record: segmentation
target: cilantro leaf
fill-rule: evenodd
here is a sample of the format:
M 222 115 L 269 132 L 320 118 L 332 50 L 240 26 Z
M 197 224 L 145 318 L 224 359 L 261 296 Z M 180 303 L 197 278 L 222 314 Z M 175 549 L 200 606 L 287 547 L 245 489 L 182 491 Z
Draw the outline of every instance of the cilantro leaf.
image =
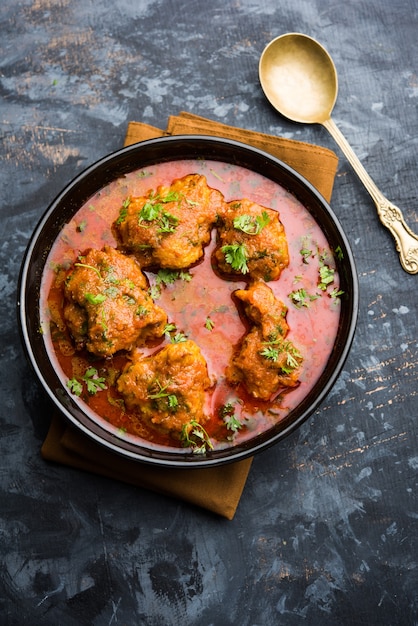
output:
M 116 224 L 118 225 L 124 222 L 127 216 L 128 212 L 128 208 L 131 202 L 131 198 L 127 198 L 123 203 L 121 208 L 120 209 L 118 218 L 116 220 Z
M 156 278 L 156 284 L 159 285 L 163 284 L 166 285 L 173 284 L 177 280 L 182 280 L 188 283 L 192 279 L 192 275 L 187 271 L 183 271 L 171 270 L 163 268 L 158 271 Z
M 220 416 L 224 423 L 226 427 L 232 434 L 228 436 L 228 440 L 232 440 L 237 433 L 243 426 L 242 422 L 236 417 L 235 413 L 235 409 L 233 404 L 229 402 L 223 405 L 219 408 L 219 412 Z
M 87 391 L 90 395 L 95 395 L 98 391 L 107 389 L 104 376 L 99 378 L 97 368 L 91 367 L 86 370 L 85 374 L 78 379 L 75 377 L 67 381 L 67 386 L 76 396 L 80 396 L 82 392 L 83 388 L 83 381 L 86 385 Z
M 160 269 L 157 274 L 156 281 L 157 284 L 166 284 L 164 285 L 172 284 L 176 281 L 178 276 L 178 272 L 176 271 L 165 269 Z
M 334 276 L 335 272 L 334 269 L 324 264 L 319 267 L 319 277 L 318 286 L 322 291 L 326 291 L 327 287 L 334 281 Z
M 178 400 L 176 395 L 175 394 L 171 394 L 167 396 L 168 408 L 172 411 L 176 411 L 178 407 Z
M 233 223 L 235 229 L 240 230 L 245 233 L 251 235 L 255 235 L 259 234 L 262 229 L 270 223 L 270 218 L 267 211 L 263 211 L 261 215 L 256 216 L 252 216 L 248 214 L 244 214 L 234 218 Z
M 340 296 L 344 294 L 344 291 L 337 288 L 334 288 L 329 294 L 329 295 L 332 299 L 337 300 Z
M 268 346 L 259 353 L 268 360 L 270 360 L 276 362 L 278 359 L 279 355 L 279 351 L 278 349 L 271 346 Z
M 88 393 L 93 396 L 97 391 L 106 389 L 105 378 L 103 377 L 99 377 L 97 369 L 93 367 L 89 367 L 86 372 L 82 379 L 86 384 Z
M 195 420 L 192 420 L 186 424 L 183 424 L 180 437 L 183 447 L 191 447 L 194 454 L 205 454 L 208 450 L 212 450 L 214 447 L 207 432 L 201 424 Z
M 99 278 L 102 278 L 101 274 L 98 268 L 91 265 L 80 262 L 73 263 L 75 267 L 82 267 L 93 270 L 95 272 L 96 272 Z
M 106 295 L 102 294 L 97 294 L 95 295 L 91 293 L 86 293 L 85 296 L 86 301 L 91 304 L 96 305 L 103 303 L 106 299 Z
M 207 317 L 205 321 L 205 328 L 210 331 L 212 331 L 213 330 L 215 325 L 213 321 L 212 321 L 210 317 Z
M 247 263 L 247 252 L 246 247 L 242 244 L 234 244 L 230 245 L 224 245 L 221 249 L 225 256 L 225 261 L 235 270 L 240 272 L 244 274 L 248 273 L 249 269 Z
M 153 301 L 154 301 L 161 297 L 161 288 L 157 283 L 149 288 L 148 292 Z
M 150 201 L 145 203 L 139 213 L 139 221 L 152 221 L 156 219 L 159 215 L 159 214 L 162 209 L 162 204 L 155 204 Z
M 303 287 L 299 289 L 291 292 L 288 296 L 289 298 L 296 308 L 309 307 L 309 303 L 314 300 L 320 297 L 320 296 L 316 294 L 312 295 L 307 292 Z
M 186 342 L 187 340 L 187 338 L 185 334 L 181 332 L 177 332 L 174 336 L 171 336 L 171 343 L 179 343 Z
M 175 216 L 168 212 L 163 212 L 159 219 L 159 223 L 160 227 L 158 232 L 167 233 L 174 232 L 179 222 L 179 218 Z
M 243 427 L 243 425 L 239 419 L 233 414 L 224 419 L 225 424 L 228 430 L 229 430 L 235 434 L 236 433 Z
M 74 378 L 67 380 L 67 386 L 74 395 L 79 396 L 81 395 L 83 387 L 81 383 L 75 378 Z
M 300 252 L 304 264 L 308 264 L 308 260 L 312 255 L 312 250 L 308 249 L 309 248 L 302 247 L 299 252 Z
M 302 355 L 296 347 L 289 341 L 284 341 L 278 337 L 277 339 L 266 343 L 266 347 L 260 351 L 260 355 L 269 360 L 277 362 L 280 354 L 285 354 L 286 360 L 285 364 L 280 367 L 284 374 L 289 374 L 294 370 L 299 367 L 300 363 L 303 359 Z
M 227 419 L 229 416 L 234 415 L 235 410 L 233 404 L 229 402 L 223 405 L 219 408 L 219 412 L 222 419 Z
M 178 192 L 174 191 L 169 191 L 166 196 L 162 197 L 159 198 L 161 202 L 165 203 L 174 202 L 179 202 L 181 198 L 180 194 Z
M 167 323 L 164 328 L 164 333 L 162 334 L 169 335 L 172 331 L 176 330 L 176 325 L 171 323 Z
M 145 203 L 141 209 L 138 216 L 138 222 L 140 225 L 142 221 L 151 222 L 156 221 L 159 228 L 157 232 L 164 233 L 170 233 L 174 232 L 179 222 L 179 218 L 176 216 L 164 210 L 164 204 L 181 200 L 180 199 L 180 195 L 176 192 L 168 192 L 166 196 L 162 197 L 158 195 L 149 198 Z
M 158 379 L 155 379 L 150 389 L 151 393 L 148 394 L 148 398 L 151 400 L 164 400 L 164 408 L 172 412 L 176 412 L 178 408 L 179 402 L 176 394 L 169 391 L 167 391 L 169 383 L 163 386 Z M 156 392 L 152 393 L 153 389 Z

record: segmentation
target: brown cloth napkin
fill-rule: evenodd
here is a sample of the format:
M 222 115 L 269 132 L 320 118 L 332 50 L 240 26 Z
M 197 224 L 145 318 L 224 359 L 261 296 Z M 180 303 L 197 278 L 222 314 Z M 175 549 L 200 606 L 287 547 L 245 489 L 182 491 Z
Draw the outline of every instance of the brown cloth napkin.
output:
M 243 142 L 268 152 L 288 164 L 302 175 L 329 201 L 331 197 L 334 180 L 338 164 L 338 156 L 332 151 L 322 147 L 294 140 L 287 139 L 254 131 L 233 127 L 185 112 L 181 112 L 179 116 L 170 116 L 166 131 L 162 132 L 159 128 L 139 122 L 133 122 L 129 124 L 125 140 L 125 146 L 144 140 L 168 135 L 195 134 L 218 136 Z
M 70 425 L 58 414 L 54 414 L 47 436 L 40 451 L 44 459 L 102 475 L 183 500 L 213 512 L 231 520 L 234 516 L 245 485 L 252 460 L 251 458 L 218 467 L 199 469 L 167 469 L 139 463 L 116 454 L 90 439 Z M 240 141 L 264 150 L 284 161 L 308 179 L 326 199 L 330 199 L 338 162 L 334 152 L 318 146 L 229 126 L 182 111 L 179 116 L 170 116 L 166 131 L 144 123 L 130 122 L 125 139 L 125 146 L 149 139 L 168 135 L 189 134 L 198 134 L 223 137 Z

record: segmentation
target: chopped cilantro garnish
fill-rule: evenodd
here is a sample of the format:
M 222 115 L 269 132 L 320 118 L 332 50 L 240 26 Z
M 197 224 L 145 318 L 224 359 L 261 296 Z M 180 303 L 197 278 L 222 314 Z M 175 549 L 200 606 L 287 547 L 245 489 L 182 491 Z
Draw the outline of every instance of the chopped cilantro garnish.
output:
M 267 211 L 263 211 L 261 215 L 256 216 L 252 216 L 248 214 L 244 214 L 234 218 L 233 223 L 235 229 L 240 230 L 245 233 L 251 235 L 255 235 L 259 234 L 262 229 L 269 224 L 270 220 L 269 216 Z
M 299 290 L 292 291 L 288 296 L 291 301 L 297 308 L 308 307 L 310 302 L 320 297 L 318 294 L 313 294 L 315 295 L 308 294 L 304 288 L 300 288 Z
M 158 272 L 156 280 L 157 284 L 164 284 L 166 285 L 174 283 L 177 279 L 178 275 L 178 272 L 171 270 L 164 269 L 160 269 Z
M 187 340 L 187 338 L 185 334 L 181 332 L 179 332 L 172 336 L 171 337 L 171 343 L 179 343 L 186 342 Z
M 131 198 L 127 198 L 123 203 L 121 209 L 120 207 L 119 215 L 116 221 L 116 224 L 121 224 L 126 218 L 128 212 L 128 208 L 131 202 Z
M 101 274 L 98 268 L 91 265 L 80 262 L 75 262 L 74 265 L 76 267 L 83 267 L 91 270 L 95 272 L 99 277 L 100 278 L 102 278 Z
M 177 280 L 182 280 L 188 282 L 192 280 L 192 275 L 187 271 L 180 271 L 165 269 L 160 269 L 156 276 L 156 280 L 155 285 L 151 287 L 149 291 L 151 296 L 154 300 L 158 299 L 161 295 L 161 286 L 173 284 Z
M 271 346 L 266 346 L 260 353 L 262 356 L 269 360 L 276 362 L 278 359 L 279 355 L 279 351 L 278 349 Z
M 205 321 L 205 328 L 210 331 L 212 331 L 214 328 L 214 323 L 211 319 L 210 317 L 207 317 Z
M 89 367 L 86 371 L 84 375 L 79 379 L 75 377 L 67 381 L 67 386 L 75 395 L 80 396 L 82 392 L 83 387 L 82 382 L 86 384 L 88 395 L 95 395 L 98 391 L 107 389 L 104 377 L 99 377 L 97 369 L 93 367 Z
M 209 450 L 213 450 L 213 445 L 207 432 L 201 424 L 195 420 L 192 420 L 182 426 L 181 436 L 181 440 L 183 447 L 191 447 L 194 454 L 204 454 Z
M 105 377 L 98 377 L 98 373 L 95 367 L 90 367 L 86 372 L 82 379 L 87 385 L 87 390 L 89 394 L 94 395 L 97 391 L 106 389 L 105 381 Z
M 243 425 L 239 419 L 238 419 L 235 414 L 227 416 L 224 420 L 225 424 L 228 430 L 229 430 L 235 434 L 236 433 L 241 429 Z
M 139 178 L 145 178 L 153 175 L 152 174 L 152 173 L 146 170 L 141 170 L 135 175 Z
M 148 314 L 148 309 L 142 305 L 139 305 L 136 310 L 135 313 L 136 315 L 144 317 Z
M 136 303 L 136 302 L 135 298 L 127 294 L 124 294 L 122 297 L 125 302 L 129 305 L 135 305 Z
M 80 396 L 82 392 L 83 387 L 81 383 L 75 378 L 74 378 L 67 380 L 67 386 L 70 390 L 71 392 L 77 396 Z
M 157 400 L 164 399 L 166 406 L 166 408 L 172 412 L 175 412 L 178 408 L 179 402 L 176 394 L 167 391 L 169 384 L 163 386 L 157 378 L 152 385 L 155 389 L 155 393 L 149 393 L 147 397 L 151 400 Z
M 189 273 L 191 272 L 185 271 L 180 271 L 179 274 L 178 278 L 186 282 L 190 282 L 192 279 L 192 274 Z
M 148 396 L 149 399 L 158 399 L 164 397 L 168 397 L 170 394 L 166 392 L 167 387 L 168 389 L 168 384 L 164 386 L 162 385 L 158 379 L 155 379 L 152 386 L 156 389 L 155 393 L 149 393 Z
M 289 374 L 298 367 L 301 360 L 302 360 L 302 356 L 298 349 L 289 341 L 285 341 L 278 339 L 274 341 L 266 343 L 266 347 L 260 351 L 260 355 L 269 360 L 277 362 L 279 358 L 279 355 L 285 353 L 286 357 L 286 363 L 281 368 L 284 373 Z
M 159 198 L 161 202 L 165 203 L 172 202 L 179 202 L 181 198 L 180 194 L 178 192 L 174 191 L 169 191 L 166 196 L 162 197 Z
M 171 323 L 167 323 L 164 329 L 164 334 L 167 340 L 168 340 L 172 343 L 181 343 L 187 341 L 187 338 L 185 334 L 181 332 L 174 332 L 178 330 L 177 329 L 176 325 Z M 176 334 L 172 334 L 170 333 L 175 333 Z
M 179 222 L 179 218 L 176 216 L 164 210 L 164 204 L 172 202 L 179 202 L 181 198 L 178 192 L 168 192 L 166 196 L 162 197 L 158 195 L 151 196 L 141 209 L 138 216 L 138 221 L 140 225 L 143 221 L 150 222 L 154 221 L 158 224 L 159 228 L 158 232 L 165 233 L 170 233 L 174 232 Z
M 236 432 L 242 427 L 242 423 L 236 418 L 234 405 L 231 403 L 227 403 L 220 407 L 219 411 L 220 415 L 226 426 L 228 430 Z
M 152 221 L 156 219 L 159 215 L 159 214 L 162 209 L 162 204 L 154 204 L 151 202 L 146 202 L 142 208 L 139 214 L 139 221 Z
M 295 349 L 293 349 L 292 352 L 287 352 L 286 359 L 286 365 L 282 367 L 282 371 L 287 374 L 289 374 L 300 365 L 296 357 L 301 358 L 301 356 L 299 352 Z
M 104 294 L 109 297 L 113 299 L 117 297 L 119 293 L 119 289 L 115 286 L 112 285 L 105 289 Z
M 219 409 L 219 414 L 226 427 L 232 434 L 227 438 L 231 441 L 236 434 L 243 426 L 242 422 L 236 417 L 235 413 L 235 409 L 233 404 L 229 402 L 223 405 Z
M 235 270 L 240 272 L 244 274 L 248 273 L 249 269 L 247 263 L 247 252 L 244 244 L 233 244 L 231 245 L 224 245 L 221 249 L 225 256 L 225 261 Z
M 327 287 L 334 281 L 334 273 L 335 273 L 334 269 L 324 264 L 319 267 L 319 277 L 318 286 L 322 291 L 326 291 Z
M 335 288 L 330 292 L 329 296 L 333 299 L 338 299 L 342 294 L 343 296 L 344 291 L 337 288 Z
M 163 284 L 167 285 L 172 284 L 177 280 L 182 280 L 188 282 L 192 279 L 192 275 L 188 272 L 165 269 L 160 269 L 157 274 L 156 279 L 156 284 L 159 285 Z
M 150 296 L 154 301 L 158 299 L 161 295 L 161 290 L 160 286 L 156 284 L 156 285 L 151 286 L 148 291 Z
M 303 263 L 308 264 L 308 260 L 312 255 L 312 250 L 311 250 L 304 247 L 300 249 L 300 253 L 302 257 Z
M 87 293 L 85 294 L 85 298 L 89 304 L 97 305 L 103 303 L 106 299 L 106 295 L 102 294 L 99 294 L 95 295 L 91 293 Z
M 175 394 L 171 394 L 167 396 L 168 408 L 172 411 L 173 411 L 177 410 L 178 406 L 178 400 L 176 395 Z
M 234 415 L 235 411 L 233 404 L 229 402 L 223 405 L 219 408 L 219 412 L 222 419 L 225 419 L 232 415 Z
M 159 219 L 160 229 L 159 227 L 159 232 L 167 233 L 174 232 L 179 222 L 179 218 L 169 213 L 164 211 Z

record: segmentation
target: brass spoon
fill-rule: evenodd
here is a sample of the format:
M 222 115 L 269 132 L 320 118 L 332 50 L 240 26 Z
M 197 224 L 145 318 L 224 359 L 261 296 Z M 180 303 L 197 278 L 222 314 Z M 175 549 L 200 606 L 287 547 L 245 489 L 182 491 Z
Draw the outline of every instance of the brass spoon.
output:
M 391 232 L 395 240 L 402 267 L 410 274 L 418 273 L 418 236 L 414 234 L 406 224 L 401 211 L 382 194 L 368 174 L 343 135 L 331 118 L 331 114 L 337 98 L 338 88 L 337 72 L 334 64 L 326 49 L 311 37 L 297 33 L 290 33 L 278 37 L 269 43 L 262 53 L 259 64 L 259 75 L 262 88 L 267 98 L 277 111 L 292 121 L 303 123 L 321 123 L 330 133 L 354 169 L 375 203 L 380 220 Z

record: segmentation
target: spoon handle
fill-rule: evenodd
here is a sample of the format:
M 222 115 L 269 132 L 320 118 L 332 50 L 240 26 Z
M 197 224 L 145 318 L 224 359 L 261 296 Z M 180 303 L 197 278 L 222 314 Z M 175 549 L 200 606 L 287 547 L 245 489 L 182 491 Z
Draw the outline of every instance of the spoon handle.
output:
M 321 124 L 328 130 L 350 163 L 371 196 L 376 206 L 379 218 L 383 225 L 387 227 L 396 241 L 396 247 L 400 257 L 400 262 L 404 270 L 410 274 L 414 274 L 418 273 L 418 237 L 407 225 L 404 220 L 401 210 L 389 201 L 379 190 L 369 175 L 345 138 L 333 120 L 330 118 Z

